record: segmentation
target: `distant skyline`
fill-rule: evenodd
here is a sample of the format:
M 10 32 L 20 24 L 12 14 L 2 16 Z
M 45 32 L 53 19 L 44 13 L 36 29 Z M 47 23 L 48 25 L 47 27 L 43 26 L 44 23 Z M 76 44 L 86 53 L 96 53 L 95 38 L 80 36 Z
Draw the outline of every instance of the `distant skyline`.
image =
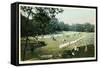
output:
M 66 9 L 65 7 L 63 13 L 59 13 L 59 14 L 55 16 L 57 17 L 59 21 L 62 21 L 66 24 L 83 24 L 87 22 L 91 24 L 95 24 L 96 22 L 96 10 L 95 9 L 85 8 L 75 8 L 67 7 Z

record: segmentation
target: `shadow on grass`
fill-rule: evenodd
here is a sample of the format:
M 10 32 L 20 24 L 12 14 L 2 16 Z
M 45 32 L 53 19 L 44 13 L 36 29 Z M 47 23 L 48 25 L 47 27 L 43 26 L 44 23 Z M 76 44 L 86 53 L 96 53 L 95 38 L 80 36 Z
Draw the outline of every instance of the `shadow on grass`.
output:
M 42 60 L 55 59 L 62 59 L 75 58 L 79 58 L 90 57 L 94 57 L 94 53 L 95 55 L 94 50 L 94 45 L 87 45 L 87 50 L 85 50 L 86 46 L 84 46 L 78 47 L 78 51 L 74 50 L 75 49 L 69 50 L 63 50 L 60 54 L 59 52 L 55 54 L 42 54 L 42 52 L 38 51 L 40 52 L 34 52 L 35 47 L 34 49 L 34 47 L 32 48 L 33 45 L 30 44 L 28 48 L 30 48 L 26 51 L 27 53 L 25 61 L 26 60 L 31 60 L 29 61 L 36 60 Z M 23 49 L 24 51 L 23 47 L 20 48 L 22 48 L 21 51 L 21 59 L 23 59 L 24 55 L 23 57 Z M 25 45 L 21 45 L 23 46 Z M 41 47 L 43 47 L 42 45 Z M 44 46 L 44 43 L 43 44 Z M 40 47 L 40 46 L 39 45 L 39 47 Z M 32 51 L 32 49 L 33 49 L 33 50 Z M 23 61 L 24 60 L 22 60 L 22 61 Z

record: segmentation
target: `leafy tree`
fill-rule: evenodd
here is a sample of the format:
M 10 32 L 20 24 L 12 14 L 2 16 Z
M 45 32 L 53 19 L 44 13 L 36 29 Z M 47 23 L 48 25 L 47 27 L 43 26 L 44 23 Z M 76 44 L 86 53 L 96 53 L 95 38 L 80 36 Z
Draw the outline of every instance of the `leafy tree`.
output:
M 48 33 L 48 27 L 51 19 L 55 18 L 55 16 L 59 13 L 63 12 L 63 9 L 57 8 L 53 8 L 39 7 L 33 7 L 25 6 L 21 6 L 20 10 L 21 8 L 21 20 L 23 21 L 21 21 L 23 25 L 22 26 L 22 31 L 21 29 L 22 36 L 25 36 L 26 37 L 26 41 L 24 50 L 24 54 L 23 54 L 25 58 L 26 52 L 26 49 L 28 45 L 28 42 L 29 38 L 27 38 L 31 35 L 35 36 L 39 34 L 41 35 L 44 34 Z M 24 61 L 26 59 L 24 58 L 23 58 Z M 23 17 L 24 16 L 26 17 Z
M 74 24 L 69 26 L 69 31 L 73 31 L 84 32 L 94 32 L 94 25 L 89 23 L 84 23 L 86 24 Z
M 58 31 L 59 27 L 58 21 L 59 22 L 57 18 L 53 18 L 50 22 L 48 28 L 49 32 L 52 33 L 56 33 L 54 32 Z
M 69 29 L 70 25 L 68 24 L 64 24 L 64 31 L 69 31 Z
M 85 32 L 94 32 L 94 25 L 89 24 L 91 23 L 87 23 L 85 24 L 84 25 L 85 28 L 84 29 Z
M 65 26 L 64 22 L 59 22 L 59 25 L 60 31 L 63 31 L 65 27 Z

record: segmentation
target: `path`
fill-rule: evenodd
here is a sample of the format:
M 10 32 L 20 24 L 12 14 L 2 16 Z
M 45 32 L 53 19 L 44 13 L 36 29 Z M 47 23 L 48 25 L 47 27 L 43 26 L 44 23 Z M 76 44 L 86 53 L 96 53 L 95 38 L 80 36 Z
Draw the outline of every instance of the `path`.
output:
M 62 44 L 58 47 L 60 48 L 63 48 L 64 47 L 75 43 L 82 39 L 84 36 L 82 36 L 82 37 L 70 42 L 64 43 L 66 44 Z

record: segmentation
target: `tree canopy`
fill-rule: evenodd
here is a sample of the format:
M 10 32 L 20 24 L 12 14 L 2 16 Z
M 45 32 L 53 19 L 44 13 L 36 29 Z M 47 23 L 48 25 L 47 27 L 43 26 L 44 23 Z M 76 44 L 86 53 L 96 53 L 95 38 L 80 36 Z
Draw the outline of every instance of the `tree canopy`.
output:
M 56 23 L 57 20 L 55 16 L 59 13 L 62 13 L 63 11 L 63 9 L 58 8 L 54 8 L 40 7 L 33 7 L 35 8 L 26 6 L 21 6 L 21 18 L 22 22 L 21 20 L 22 24 L 22 35 L 21 33 L 22 36 L 29 35 L 34 35 L 32 36 L 39 34 L 46 34 L 54 31 L 52 29 L 51 31 L 52 28 L 56 29 L 57 27 L 54 28 L 53 24 L 54 25 L 56 26 L 57 21 Z M 50 30 L 50 26 L 52 26 L 52 27 Z

